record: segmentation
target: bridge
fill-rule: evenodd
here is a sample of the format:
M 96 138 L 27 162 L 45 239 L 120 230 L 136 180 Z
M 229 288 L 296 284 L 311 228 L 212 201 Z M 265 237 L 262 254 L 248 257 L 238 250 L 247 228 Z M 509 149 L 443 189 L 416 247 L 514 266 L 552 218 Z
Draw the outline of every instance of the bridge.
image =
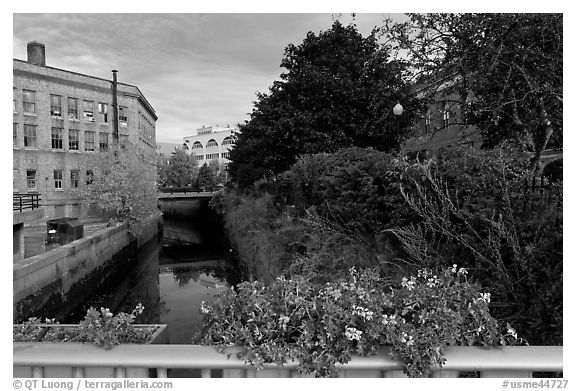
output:
M 176 188 L 159 188 L 157 194 L 158 200 L 169 199 L 209 199 L 215 194 L 222 190 L 221 188 L 207 189 L 200 189 L 193 187 L 180 187 Z

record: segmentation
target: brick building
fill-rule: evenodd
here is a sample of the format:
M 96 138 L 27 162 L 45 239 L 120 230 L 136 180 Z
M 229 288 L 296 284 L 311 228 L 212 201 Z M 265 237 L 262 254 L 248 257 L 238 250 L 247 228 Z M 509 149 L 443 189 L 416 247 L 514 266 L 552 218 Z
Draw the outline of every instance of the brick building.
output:
M 82 207 L 72 194 L 74 190 L 86 184 L 91 174 L 88 170 L 81 170 L 82 163 L 88 155 L 108 149 L 115 141 L 113 119 L 113 81 L 47 66 L 44 45 L 36 42 L 28 42 L 28 61 L 13 59 L 13 191 L 19 193 L 40 193 L 46 217 L 84 216 L 93 212 Z M 120 143 L 129 142 L 154 155 L 156 151 L 156 113 L 137 86 L 117 82 L 118 138 Z
M 480 148 L 482 144 L 481 136 L 477 128 L 473 125 L 469 125 L 466 116 L 466 112 L 462 106 L 462 99 L 454 94 L 448 94 L 444 91 L 454 82 L 453 78 L 449 77 L 426 83 L 421 83 L 414 93 L 419 98 L 426 98 L 431 101 L 422 119 L 415 124 L 412 136 L 405 141 L 402 149 L 410 156 L 419 156 L 424 158 L 435 157 L 444 149 L 462 145 L 471 146 L 475 148 Z

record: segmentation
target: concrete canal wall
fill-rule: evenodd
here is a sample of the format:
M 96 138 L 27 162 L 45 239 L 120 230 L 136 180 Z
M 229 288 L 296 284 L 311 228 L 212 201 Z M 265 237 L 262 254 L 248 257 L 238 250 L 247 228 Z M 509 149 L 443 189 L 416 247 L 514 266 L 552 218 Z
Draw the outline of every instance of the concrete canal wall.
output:
M 49 316 L 60 320 L 72 309 L 82 304 L 94 289 L 115 275 L 124 273 L 131 268 L 138 250 L 151 240 L 156 240 L 162 229 L 162 217 L 158 215 L 150 218 L 137 238 L 130 234 L 126 223 L 96 231 L 85 237 L 52 250 L 14 263 L 13 268 L 13 322 L 20 322 L 32 316 L 44 317 Z

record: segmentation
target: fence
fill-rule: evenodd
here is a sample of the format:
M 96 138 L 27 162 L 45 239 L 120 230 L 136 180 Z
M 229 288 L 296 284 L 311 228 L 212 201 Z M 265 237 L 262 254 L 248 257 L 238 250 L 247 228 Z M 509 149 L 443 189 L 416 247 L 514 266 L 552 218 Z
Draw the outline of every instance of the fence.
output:
M 50 377 L 50 370 L 60 370 L 64 367 L 68 367 L 68 377 L 94 376 L 94 369 L 101 367 L 109 367 L 107 377 L 125 377 L 137 371 L 159 377 L 168 377 L 170 369 L 198 369 L 202 377 L 211 378 L 216 372 L 223 377 L 309 377 L 298 372 L 295 363 L 287 363 L 283 367 L 267 363 L 264 369 L 258 370 L 246 364 L 234 354 L 235 348 L 231 348 L 230 354 L 218 353 L 214 347 L 195 345 L 119 345 L 108 351 L 93 345 L 66 343 L 14 343 L 13 365 L 16 377 Z M 562 346 L 519 346 L 515 347 L 445 347 L 446 364 L 441 368 L 434 368 L 432 377 L 458 377 L 463 372 L 479 372 L 481 377 L 487 378 L 504 377 L 532 377 L 533 372 L 561 372 L 563 368 Z M 402 377 L 401 364 L 391 359 L 385 349 L 380 355 L 366 357 L 354 356 L 350 362 L 338 368 L 338 377 Z
M 13 193 L 13 212 L 21 212 L 28 209 L 34 210 L 39 208 L 40 194 L 29 194 Z

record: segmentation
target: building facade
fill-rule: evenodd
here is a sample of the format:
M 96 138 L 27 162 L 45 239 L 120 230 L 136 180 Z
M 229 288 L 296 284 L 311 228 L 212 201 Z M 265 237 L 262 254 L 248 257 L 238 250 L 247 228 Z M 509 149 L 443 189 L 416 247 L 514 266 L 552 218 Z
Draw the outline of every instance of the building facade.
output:
M 416 123 L 412 130 L 412 135 L 404 142 L 403 149 L 409 156 L 425 158 L 435 157 L 445 149 L 457 146 L 470 146 L 474 148 L 480 148 L 482 144 L 481 135 L 476 127 L 469 124 L 462 101 L 456 94 L 448 94 L 444 91 L 454 80 L 450 78 L 443 78 L 420 86 L 415 92 L 416 96 L 422 99 L 427 98 L 430 102 L 422 119 Z
M 217 161 L 226 168 L 229 162 L 230 152 L 235 143 L 235 139 L 234 135 L 239 132 L 239 127 L 225 127 L 208 127 L 204 126 L 196 130 L 196 134 L 189 136 L 183 138 L 183 149 L 189 154 L 194 153 L 197 162 L 199 166 L 212 161 Z
M 45 45 L 31 41 L 28 45 L 28 61 L 13 59 L 13 191 L 19 193 L 39 193 L 46 217 L 84 216 L 93 212 L 82 207 L 73 192 L 90 180 L 91 171 L 82 169 L 86 157 L 108 149 L 115 141 L 113 135 L 113 81 L 46 66 Z M 120 144 L 130 142 L 153 156 L 156 152 L 156 124 L 157 116 L 153 108 L 136 86 L 117 82 L 118 136 Z

